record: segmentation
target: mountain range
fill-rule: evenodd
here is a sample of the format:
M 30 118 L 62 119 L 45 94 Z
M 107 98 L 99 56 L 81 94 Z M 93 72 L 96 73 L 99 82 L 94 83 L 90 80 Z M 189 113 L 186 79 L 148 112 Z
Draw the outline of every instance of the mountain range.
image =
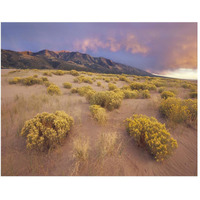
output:
M 109 59 L 101 57 L 93 57 L 89 55 L 78 52 L 62 51 L 56 51 L 44 50 L 36 52 L 26 51 L 19 52 L 15 51 L 1 49 L 1 68 L 3 69 L 7 68 L 28 69 L 54 69 L 69 70 L 74 69 L 80 71 L 86 71 L 102 73 L 123 74 L 121 73 L 127 74 L 131 74 L 143 76 L 153 76 L 152 74 L 143 70 L 133 67 L 115 62 Z

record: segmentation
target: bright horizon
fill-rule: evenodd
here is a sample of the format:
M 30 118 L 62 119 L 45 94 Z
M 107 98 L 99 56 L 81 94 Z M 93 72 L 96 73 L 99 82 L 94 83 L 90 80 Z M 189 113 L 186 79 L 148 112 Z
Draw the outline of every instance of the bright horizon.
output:
M 197 79 L 197 23 L 1 23 L 2 34 L 1 35 L 2 47 L 0 48 L 17 51 L 29 51 L 36 52 L 45 49 L 56 51 L 64 50 L 69 51 L 76 51 L 88 54 L 95 57 L 104 57 L 120 63 L 135 67 L 149 72 L 155 74 L 176 78 L 191 79 Z

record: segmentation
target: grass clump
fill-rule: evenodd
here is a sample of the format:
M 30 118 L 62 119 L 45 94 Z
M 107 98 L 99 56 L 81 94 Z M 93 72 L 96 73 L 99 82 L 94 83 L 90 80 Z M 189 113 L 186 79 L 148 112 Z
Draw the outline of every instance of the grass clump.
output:
M 110 111 L 111 111 L 120 107 L 123 97 L 124 97 L 122 92 L 106 91 L 99 91 L 101 92 L 96 92 L 92 97 L 90 101 L 90 104 L 95 105 L 100 105 L 100 106 L 105 108 Z
M 180 98 L 176 98 L 172 97 L 173 98 L 167 98 L 167 99 L 162 101 L 160 107 L 160 112 L 164 117 L 168 118 L 171 122 L 178 123 L 189 122 L 198 120 L 197 119 L 197 100 L 188 99 L 186 100 L 181 100 Z
M 47 93 L 51 95 L 61 95 L 62 93 L 60 89 L 57 85 L 53 84 L 51 84 L 47 89 Z
M 174 138 L 170 137 L 170 133 L 166 130 L 165 124 L 162 124 L 155 119 L 156 118 L 150 117 L 150 118 L 144 115 L 139 115 L 135 114 L 130 118 L 126 119 L 127 125 L 127 129 L 128 133 L 132 136 L 139 146 L 144 147 L 149 153 L 153 155 L 156 161 L 162 161 L 172 154 L 174 150 L 178 147 L 177 141 Z
M 63 83 L 63 87 L 69 89 L 73 88 L 72 87 L 72 84 L 68 82 L 64 82 L 66 83 Z
M 100 157 L 104 158 L 106 156 L 111 156 L 117 154 L 121 149 L 121 142 L 119 141 L 120 139 L 118 134 L 116 133 L 118 132 L 108 132 L 106 133 L 102 133 L 99 138 L 98 142 L 98 146 Z
M 27 149 L 33 149 L 43 151 L 55 148 L 56 145 L 60 144 L 69 132 L 74 122 L 73 118 L 71 117 L 63 111 L 57 111 L 54 113 L 49 113 L 45 112 L 38 114 L 32 119 L 25 122 L 24 126 L 21 131 L 21 135 L 25 137 L 26 137 L 26 145 Z
M 161 98 L 164 99 L 166 99 L 170 97 L 175 97 L 175 94 L 171 91 L 163 91 L 161 94 Z
M 93 118 L 99 122 L 97 123 L 103 124 L 105 123 L 107 118 L 106 115 L 106 110 L 100 106 L 98 105 L 91 105 L 89 108 L 91 113 L 92 113 Z

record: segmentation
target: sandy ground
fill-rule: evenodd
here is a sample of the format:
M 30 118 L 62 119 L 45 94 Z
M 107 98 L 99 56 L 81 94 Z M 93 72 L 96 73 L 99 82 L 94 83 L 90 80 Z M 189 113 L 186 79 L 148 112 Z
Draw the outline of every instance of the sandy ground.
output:
M 57 176 L 64 175 L 90 175 L 94 176 L 98 175 L 117 176 L 197 176 L 197 129 L 194 127 L 187 127 L 183 124 L 174 126 L 169 125 L 166 120 L 161 117 L 158 110 L 161 95 L 157 92 L 151 92 L 151 99 L 128 99 L 123 101 L 119 109 L 108 113 L 108 122 L 103 126 L 98 124 L 91 116 L 89 109 L 89 105 L 85 99 L 77 94 L 70 94 L 69 90 L 62 87 L 63 82 L 71 82 L 74 87 L 79 87 L 85 85 L 91 85 L 84 83 L 73 83 L 74 76 L 68 75 L 47 77 L 49 80 L 57 85 L 62 89 L 63 95 L 58 97 L 48 97 L 45 86 L 39 85 L 29 87 L 17 85 L 9 85 L 8 81 L 11 77 L 18 76 L 26 76 L 36 74 L 41 75 L 37 72 L 7 74 L 9 70 L 1 70 L 2 75 L 1 86 L 1 107 L 2 111 L 1 126 L 1 174 L 6 176 L 13 175 L 19 176 L 36 175 L 52 175 Z M 26 150 L 25 139 L 19 135 L 21 129 L 25 121 L 33 117 L 39 112 L 53 112 L 57 110 L 63 110 L 75 118 L 75 125 L 63 144 L 52 152 L 46 153 L 31 152 Z M 127 133 L 125 126 L 123 121 L 134 113 L 139 114 L 156 117 L 160 122 L 165 123 L 167 128 L 171 134 L 178 141 L 178 148 L 170 158 L 161 163 L 156 162 L 148 152 L 137 146 Z M 97 150 L 96 146 L 99 136 L 102 132 L 117 132 L 119 135 L 123 144 L 123 150 L 120 156 L 106 158 L 103 163 L 94 163 Z M 90 154 L 88 163 L 82 165 L 78 174 L 73 174 L 73 170 L 75 166 L 73 155 L 73 139 L 80 137 L 89 139 L 90 149 Z M 177 88 L 177 95 L 182 98 L 186 98 L 188 94 L 188 90 L 183 88 Z M 107 89 L 107 83 L 100 80 L 106 88 L 97 87 L 95 81 L 91 86 L 97 91 Z M 118 80 L 117 85 L 119 87 L 127 83 Z

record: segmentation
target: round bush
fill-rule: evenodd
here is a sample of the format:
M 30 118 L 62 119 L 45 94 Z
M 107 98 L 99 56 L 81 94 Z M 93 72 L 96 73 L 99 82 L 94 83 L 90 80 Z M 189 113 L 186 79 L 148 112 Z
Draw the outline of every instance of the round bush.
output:
M 161 98 L 163 99 L 167 99 L 169 97 L 175 97 L 175 94 L 173 92 L 169 91 L 163 91 L 161 94 Z
M 71 89 L 72 88 L 72 84 L 68 82 L 64 82 L 66 83 L 63 83 L 64 88 Z
M 34 149 L 42 151 L 48 150 L 53 148 L 58 144 L 60 144 L 69 132 L 74 122 L 73 118 L 71 117 L 63 111 L 57 111 L 54 113 L 50 113 L 44 112 L 36 115 L 33 119 L 26 121 L 23 128 L 22 127 L 21 135 L 25 137 L 26 137 L 26 145 L 27 149 Z
M 61 95 L 62 94 L 60 89 L 57 85 L 51 84 L 47 89 L 48 94 L 53 95 Z
M 138 145 L 144 147 L 149 153 L 153 155 L 157 162 L 158 161 L 162 161 L 172 154 L 173 150 L 177 148 L 178 147 L 177 142 L 176 140 L 171 137 L 170 138 L 170 134 L 166 129 L 165 124 L 162 124 L 152 117 L 148 117 L 144 115 L 138 115 L 134 114 L 131 118 L 126 119 L 127 125 L 127 130 L 130 135 L 133 136 L 134 140 L 136 141 Z

